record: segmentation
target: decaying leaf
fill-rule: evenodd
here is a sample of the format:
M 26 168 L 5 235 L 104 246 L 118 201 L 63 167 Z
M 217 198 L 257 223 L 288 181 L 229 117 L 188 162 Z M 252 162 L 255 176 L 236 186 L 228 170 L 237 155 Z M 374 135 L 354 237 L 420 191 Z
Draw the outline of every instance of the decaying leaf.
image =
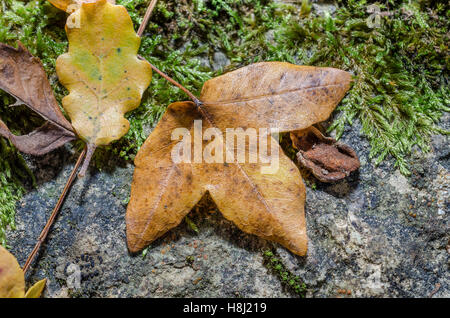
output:
M 356 170 L 361 166 L 359 160 L 354 150 L 350 147 L 329 137 L 326 137 L 316 128 L 312 126 L 306 129 L 290 133 L 294 148 L 298 149 L 297 158 L 300 164 L 312 172 L 314 176 L 323 182 L 334 182 L 342 179 L 350 175 L 350 173 Z
M 44 279 L 37 282 L 31 287 L 29 288 L 24 297 L 25 298 L 39 298 L 46 285 L 46 279 Z
M 97 0 L 47 0 L 51 3 L 56 7 L 60 9 L 69 13 L 71 13 L 73 12 L 72 8 L 79 6 L 80 3 L 84 2 L 88 3 L 90 2 L 94 2 Z M 109 3 L 114 4 L 115 4 L 115 0 L 108 0 Z M 71 7 L 71 5 L 76 5 L 73 7 Z
M 283 152 L 274 139 L 270 137 L 270 144 L 275 144 L 279 154 L 279 169 L 271 174 L 261 173 L 262 163 L 240 162 L 236 159 L 230 163 L 175 163 L 170 156 L 178 142 L 170 137 L 175 128 L 187 128 L 193 137 L 194 120 L 203 120 L 202 132 L 212 127 L 216 135 L 225 135 L 226 128 L 276 128 L 280 131 L 304 129 L 327 118 L 349 88 L 351 78 L 349 73 L 337 69 L 308 67 L 276 62 L 267 62 L 251 65 L 213 79 L 205 83 L 201 96 L 202 106 L 189 102 L 179 102 L 170 105 L 155 129 L 141 148 L 135 160 L 136 166 L 126 218 L 128 246 L 133 253 L 140 250 L 172 228 L 178 225 L 205 193 L 209 192 L 224 217 L 232 221 L 243 231 L 280 243 L 296 254 L 305 255 L 307 248 L 306 226 L 304 213 L 305 189 L 298 168 Z M 218 137 L 213 142 L 226 154 L 234 153 L 235 149 L 228 146 Z M 247 153 L 256 152 L 246 143 Z M 203 150 L 210 144 L 203 139 Z
M 23 45 L 19 41 L 17 49 L 7 45 L 0 43 L 0 88 L 16 98 L 17 100 L 16 104 L 24 104 L 48 121 L 41 127 L 27 135 L 21 136 L 17 136 L 13 135 L 4 122 L 0 121 L 0 135 L 10 139 L 13 144 L 21 151 L 35 155 L 41 155 L 49 152 L 76 138 L 71 125 L 65 118 L 59 107 L 47 78 L 46 74 L 40 61 L 31 55 Z
M 119 139 L 129 131 L 129 122 L 124 117 L 125 113 L 138 107 L 143 93 L 150 83 L 151 77 L 151 68 L 148 62 L 139 59 L 137 54 L 140 44 L 140 39 L 134 31 L 132 21 L 126 10 L 123 6 L 113 5 L 103 0 L 90 3 L 82 3 L 82 7 L 69 17 L 81 22 L 79 27 L 72 27 L 66 24 L 66 31 L 69 41 L 69 52 L 60 56 L 56 63 L 56 69 L 60 81 L 71 93 L 62 100 L 63 106 L 67 112 L 77 133 L 88 145 L 88 154 L 80 175 L 84 173 L 91 156 L 97 146 L 107 145 L 113 141 Z
M 13 255 L 7 251 L 4 247 L 0 245 L 0 298 L 19 298 L 24 296 L 25 284 L 24 276 L 22 271 L 17 261 Z
M 31 287 L 25 295 L 25 285 L 24 274 L 17 261 L 13 255 L 7 251 L 4 247 L 0 245 L 0 298 L 39 298 L 44 288 L 46 283 L 46 279 L 41 280 Z

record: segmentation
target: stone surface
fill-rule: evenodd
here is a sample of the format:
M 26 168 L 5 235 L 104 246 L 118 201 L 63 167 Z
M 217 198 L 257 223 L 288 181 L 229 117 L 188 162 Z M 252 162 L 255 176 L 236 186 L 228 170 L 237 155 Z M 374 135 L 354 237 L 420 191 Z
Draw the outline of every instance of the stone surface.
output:
M 309 244 L 307 257 L 298 257 L 279 246 L 242 232 L 222 217 L 215 207 L 205 200 L 189 215 L 198 228 L 198 234 L 184 222 L 152 245 L 146 255 L 129 255 L 126 247 L 125 226 L 125 214 L 133 168 L 132 164 L 112 161 L 105 163 L 102 172 L 92 166 L 88 175 L 75 183 L 50 234 L 49 239 L 28 277 L 30 283 L 44 277 L 50 279 L 44 296 L 51 297 L 172 297 L 295 297 L 263 263 L 261 251 L 273 246 L 288 270 L 302 278 L 307 284 L 309 297 L 329 297 L 342 296 L 342 290 L 351 291 L 346 297 L 427 297 L 450 297 L 449 255 L 450 251 L 449 212 L 449 163 L 448 137 L 433 136 L 432 150 L 429 154 L 415 153 L 412 157 L 412 174 L 409 178 L 401 175 L 388 160 L 376 168 L 368 158 L 369 146 L 359 132 L 357 122 L 344 133 L 343 141 L 353 146 L 360 157 L 362 166 L 358 174 L 336 184 L 323 184 L 310 179 L 308 184 L 316 183 L 315 190 L 308 186 L 306 207 Z M 38 188 L 30 191 L 17 206 L 17 230 L 10 232 L 8 236 L 12 251 L 23 264 L 59 195 L 76 159 L 70 150 L 64 148 L 41 158 L 29 158 L 28 162 L 37 176 Z M 449 116 L 445 116 L 444 127 L 449 125 Z
M 412 160 L 412 177 L 404 177 L 387 162 L 376 168 L 367 159 L 368 146 L 365 140 L 355 136 L 354 126 L 342 140 L 348 144 L 352 145 L 360 156 L 362 166 L 358 175 L 333 185 L 318 184 L 317 190 L 309 190 L 307 194 L 307 211 L 308 233 L 310 240 L 308 255 L 304 258 L 297 257 L 278 247 L 278 251 L 289 270 L 304 279 L 310 289 L 310 296 L 321 297 L 342 296 L 342 290 L 351 292 L 352 297 L 450 297 L 449 252 L 448 248 L 450 243 L 448 196 L 449 179 L 448 162 L 448 138 L 436 137 L 433 143 L 433 151 L 427 154 L 415 153 Z

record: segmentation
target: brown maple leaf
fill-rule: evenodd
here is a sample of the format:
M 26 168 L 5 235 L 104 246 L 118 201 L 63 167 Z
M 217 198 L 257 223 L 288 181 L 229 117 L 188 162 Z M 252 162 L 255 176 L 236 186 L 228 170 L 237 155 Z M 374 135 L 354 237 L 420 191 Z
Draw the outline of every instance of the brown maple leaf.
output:
M 131 252 L 137 252 L 180 223 L 207 191 L 225 217 L 234 222 L 241 230 L 279 243 L 298 255 L 305 255 L 307 248 L 306 226 L 304 212 L 305 188 L 296 165 L 285 155 L 273 138 L 263 134 L 258 135 L 259 140 L 265 140 L 279 152 L 279 168 L 272 174 L 263 173 L 261 169 L 263 165 L 261 158 L 256 162 L 241 162 L 237 157 L 230 163 L 215 162 L 214 158 L 234 154 L 239 145 L 232 147 L 216 136 L 225 135 L 227 128 L 259 129 L 274 128 L 281 132 L 285 132 L 304 129 L 328 118 L 335 107 L 349 89 L 351 78 L 349 73 L 337 69 L 300 66 L 278 62 L 265 62 L 251 65 L 210 80 L 204 84 L 199 103 L 179 102 L 170 105 L 155 129 L 141 148 L 135 160 L 136 168 L 132 184 L 131 197 L 126 216 L 128 246 Z M 195 162 L 195 126 L 199 123 L 201 119 L 203 135 L 207 135 L 202 142 L 201 153 L 208 152 L 208 147 L 214 143 L 214 150 L 210 157 L 212 162 Z M 180 153 L 179 148 L 181 144 L 170 135 L 178 128 L 185 128 L 194 139 Z M 194 163 L 173 161 L 173 151 L 185 155 L 189 152 L 194 152 Z M 251 148 L 249 140 L 244 146 L 250 158 L 258 150 Z
M 34 155 L 43 155 L 77 138 L 70 123 L 66 119 L 62 113 L 55 98 L 44 69 L 39 59 L 35 57 L 19 42 L 17 49 L 0 42 L 0 88 L 16 98 L 16 105 L 24 104 L 41 116 L 48 122 L 27 135 L 19 136 L 13 135 L 4 122 L 0 120 L 0 135 L 9 139 L 20 151 Z

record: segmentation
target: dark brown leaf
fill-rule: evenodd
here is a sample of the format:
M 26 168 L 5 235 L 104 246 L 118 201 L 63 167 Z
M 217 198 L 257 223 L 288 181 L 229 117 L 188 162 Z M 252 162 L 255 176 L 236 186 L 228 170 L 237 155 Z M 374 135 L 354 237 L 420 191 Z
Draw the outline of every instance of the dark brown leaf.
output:
M 72 134 L 68 134 L 67 131 L 53 125 L 46 123 L 29 134 L 20 136 L 13 135 L 8 129 L 6 125 L 0 120 L 0 135 L 9 139 L 16 147 L 19 151 L 37 156 L 45 154 L 61 146 L 70 141 L 76 139 Z
M 0 135 L 9 139 L 20 151 L 36 155 L 42 155 L 58 147 L 71 140 L 77 139 L 70 123 L 66 119 L 62 113 L 54 96 L 45 72 L 39 59 L 31 55 L 23 45 L 19 41 L 17 49 L 0 42 L 0 88 L 17 99 L 16 104 L 24 104 L 49 122 L 27 135 L 21 136 L 14 136 L 4 123 L 0 119 Z
M 297 158 L 300 164 L 312 172 L 314 176 L 323 182 L 334 182 L 345 178 L 360 167 L 360 162 L 355 152 L 352 148 L 329 137 L 326 137 L 316 128 L 312 126 L 306 129 L 290 133 L 294 148 L 298 149 Z

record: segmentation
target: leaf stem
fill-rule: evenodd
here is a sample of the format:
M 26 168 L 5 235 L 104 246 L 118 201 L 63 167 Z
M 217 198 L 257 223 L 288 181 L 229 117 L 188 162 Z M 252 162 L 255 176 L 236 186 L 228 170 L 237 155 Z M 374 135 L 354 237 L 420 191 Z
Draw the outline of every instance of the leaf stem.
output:
M 153 10 L 157 2 L 157 0 L 152 0 L 148 7 L 143 20 L 137 32 L 138 36 L 141 37 L 147 25 Z
M 23 268 L 24 275 L 25 275 L 37 253 L 42 244 L 44 243 L 47 236 L 51 227 L 52 226 L 64 200 L 76 176 L 76 173 L 82 162 L 87 152 L 87 145 L 80 155 L 62 192 L 56 205 L 52 212 L 50 217 L 40 235 L 34 248 L 28 257 Z
M 203 104 L 202 103 L 195 95 L 182 85 L 160 70 L 155 66 L 149 62 L 147 61 L 150 65 L 153 70 L 155 71 L 165 79 L 185 92 L 197 106 L 201 106 Z M 157 2 L 157 0 L 152 0 L 147 9 L 146 13 L 142 22 L 137 32 L 138 36 L 141 37 L 147 25 L 153 10 Z M 143 60 L 146 60 L 142 56 L 138 56 Z
M 195 95 L 182 85 L 163 72 L 161 71 L 156 67 L 154 65 L 147 61 L 150 65 L 153 70 L 155 71 L 165 79 L 171 83 L 179 88 L 186 93 L 197 106 L 202 105 L 202 103 Z
M 88 169 L 93 155 L 96 149 L 96 145 L 89 143 L 87 143 L 86 148 L 86 155 L 82 166 L 78 175 L 82 179 L 85 175 Z

